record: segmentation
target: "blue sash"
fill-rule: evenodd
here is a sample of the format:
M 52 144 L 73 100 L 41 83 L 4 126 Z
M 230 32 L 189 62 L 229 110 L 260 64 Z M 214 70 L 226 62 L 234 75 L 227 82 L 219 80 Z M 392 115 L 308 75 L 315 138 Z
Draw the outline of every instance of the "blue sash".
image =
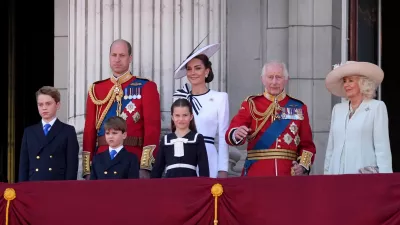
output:
M 118 102 L 116 101 L 114 101 L 106 115 L 98 131 L 97 136 L 101 136 L 105 135 L 104 124 L 109 118 L 117 115 L 116 110 L 117 110 Z M 135 90 L 136 90 L 136 88 L 140 89 L 140 94 L 142 94 L 142 92 L 141 90 L 144 84 L 147 83 L 148 80 L 144 79 L 136 78 L 124 89 L 124 93 L 126 94 L 130 94 L 130 89 Z M 134 100 L 135 99 L 126 99 L 122 98 L 121 101 L 121 113 L 129 103 L 130 102 Z
M 254 150 L 270 149 L 272 144 L 276 142 L 276 140 L 282 133 L 287 127 L 292 120 L 290 119 L 276 119 L 262 135 L 255 145 Z M 302 108 L 302 103 L 298 101 L 291 99 L 289 99 L 289 100 L 284 107 L 298 108 Z M 247 173 L 247 172 L 251 165 L 257 161 L 258 160 L 248 160 L 248 158 L 246 158 L 244 166 L 244 174 L 246 177 Z

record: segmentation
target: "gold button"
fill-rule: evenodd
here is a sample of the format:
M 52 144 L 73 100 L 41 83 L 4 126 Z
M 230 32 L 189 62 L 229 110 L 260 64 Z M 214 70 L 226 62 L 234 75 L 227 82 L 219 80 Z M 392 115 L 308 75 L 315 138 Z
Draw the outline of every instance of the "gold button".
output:
M 53 158 L 52 154 L 51 156 L 50 154 L 50 158 Z
M 40 156 L 35 157 L 38 159 L 40 159 Z
M 104 171 L 104 174 L 107 174 L 107 171 Z
M 37 168 L 34 170 L 37 172 L 40 170 Z
M 49 168 L 49 171 L 52 171 L 52 168 Z
M 114 174 L 117 174 L 117 171 L 114 171 Z

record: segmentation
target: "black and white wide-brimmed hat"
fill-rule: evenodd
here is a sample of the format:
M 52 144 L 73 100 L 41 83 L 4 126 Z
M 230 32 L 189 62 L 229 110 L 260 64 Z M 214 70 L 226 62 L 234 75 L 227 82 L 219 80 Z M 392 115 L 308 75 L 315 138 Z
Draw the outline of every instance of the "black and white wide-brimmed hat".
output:
M 206 55 L 209 58 L 215 54 L 220 48 L 220 44 L 218 43 L 214 44 L 213 44 L 205 46 L 189 55 L 186 60 L 181 63 L 179 67 L 175 70 L 175 74 L 174 78 L 177 79 L 179 79 L 185 76 L 186 76 L 186 64 L 195 57 L 202 54 Z

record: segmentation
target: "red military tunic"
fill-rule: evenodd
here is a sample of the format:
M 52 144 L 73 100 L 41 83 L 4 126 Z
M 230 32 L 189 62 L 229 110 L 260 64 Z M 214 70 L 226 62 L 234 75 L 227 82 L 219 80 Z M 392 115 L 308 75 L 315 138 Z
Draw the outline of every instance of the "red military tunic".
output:
M 87 100 L 86 117 L 83 138 L 83 176 L 90 174 L 90 163 L 94 154 L 100 153 L 108 149 L 108 145 L 105 140 L 104 122 L 110 117 L 115 116 L 119 116 L 125 119 L 127 124 L 127 137 L 124 142 L 124 148 L 133 153 L 138 157 L 141 169 L 151 170 L 158 148 L 161 128 L 160 100 L 156 84 L 146 79 L 133 76 L 129 73 L 123 75 L 116 80 L 114 77 L 100 81 L 94 83 L 90 88 Z
M 249 133 L 247 151 L 247 156 L 242 176 L 274 176 L 291 175 L 292 161 L 299 161 L 299 164 L 309 171 L 315 157 L 316 149 L 312 139 L 312 134 L 306 105 L 300 101 L 289 96 L 284 92 L 275 97 L 264 92 L 264 95 L 250 96 L 242 103 L 237 115 L 233 118 L 225 136 L 226 142 L 232 146 L 243 145 L 247 140 L 236 140 L 234 137 L 234 131 L 241 126 L 245 126 L 251 129 Z

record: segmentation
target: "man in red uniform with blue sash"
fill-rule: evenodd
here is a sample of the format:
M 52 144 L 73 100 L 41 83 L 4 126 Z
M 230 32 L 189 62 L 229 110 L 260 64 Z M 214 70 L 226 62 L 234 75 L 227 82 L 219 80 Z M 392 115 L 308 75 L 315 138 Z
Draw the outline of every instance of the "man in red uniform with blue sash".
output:
M 302 102 L 287 95 L 284 89 L 288 79 L 288 73 L 284 63 L 276 62 L 272 62 L 264 65 L 261 76 L 265 89 L 265 93 L 258 95 L 250 96 L 243 101 L 237 115 L 233 118 L 225 136 L 226 142 L 232 146 L 236 146 L 244 144 L 247 140 L 248 144 L 247 149 L 247 156 L 242 175 L 245 176 L 263 176 L 308 175 L 315 157 L 316 149 L 312 139 L 312 134 L 306 105 Z
M 127 127 L 127 136 L 123 144 L 125 149 L 135 154 L 139 160 L 140 168 L 140 178 L 149 178 L 159 144 L 161 124 L 160 99 L 156 83 L 147 79 L 134 76 L 129 72 L 129 65 L 132 60 L 132 48 L 130 43 L 121 39 L 113 42 L 110 48 L 110 53 L 109 57 L 112 74 L 110 78 L 93 83 L 89 89 L 87 100 L 85 125 L 83 136 L 83 146 L 82 163 L 83 177 L 89 180 L 91 163 L 94 154 L 109 151 L 109 147 L 105 140 L 104 122 L 109 118 L 115 116 L 120 116 L 126 121 Z

